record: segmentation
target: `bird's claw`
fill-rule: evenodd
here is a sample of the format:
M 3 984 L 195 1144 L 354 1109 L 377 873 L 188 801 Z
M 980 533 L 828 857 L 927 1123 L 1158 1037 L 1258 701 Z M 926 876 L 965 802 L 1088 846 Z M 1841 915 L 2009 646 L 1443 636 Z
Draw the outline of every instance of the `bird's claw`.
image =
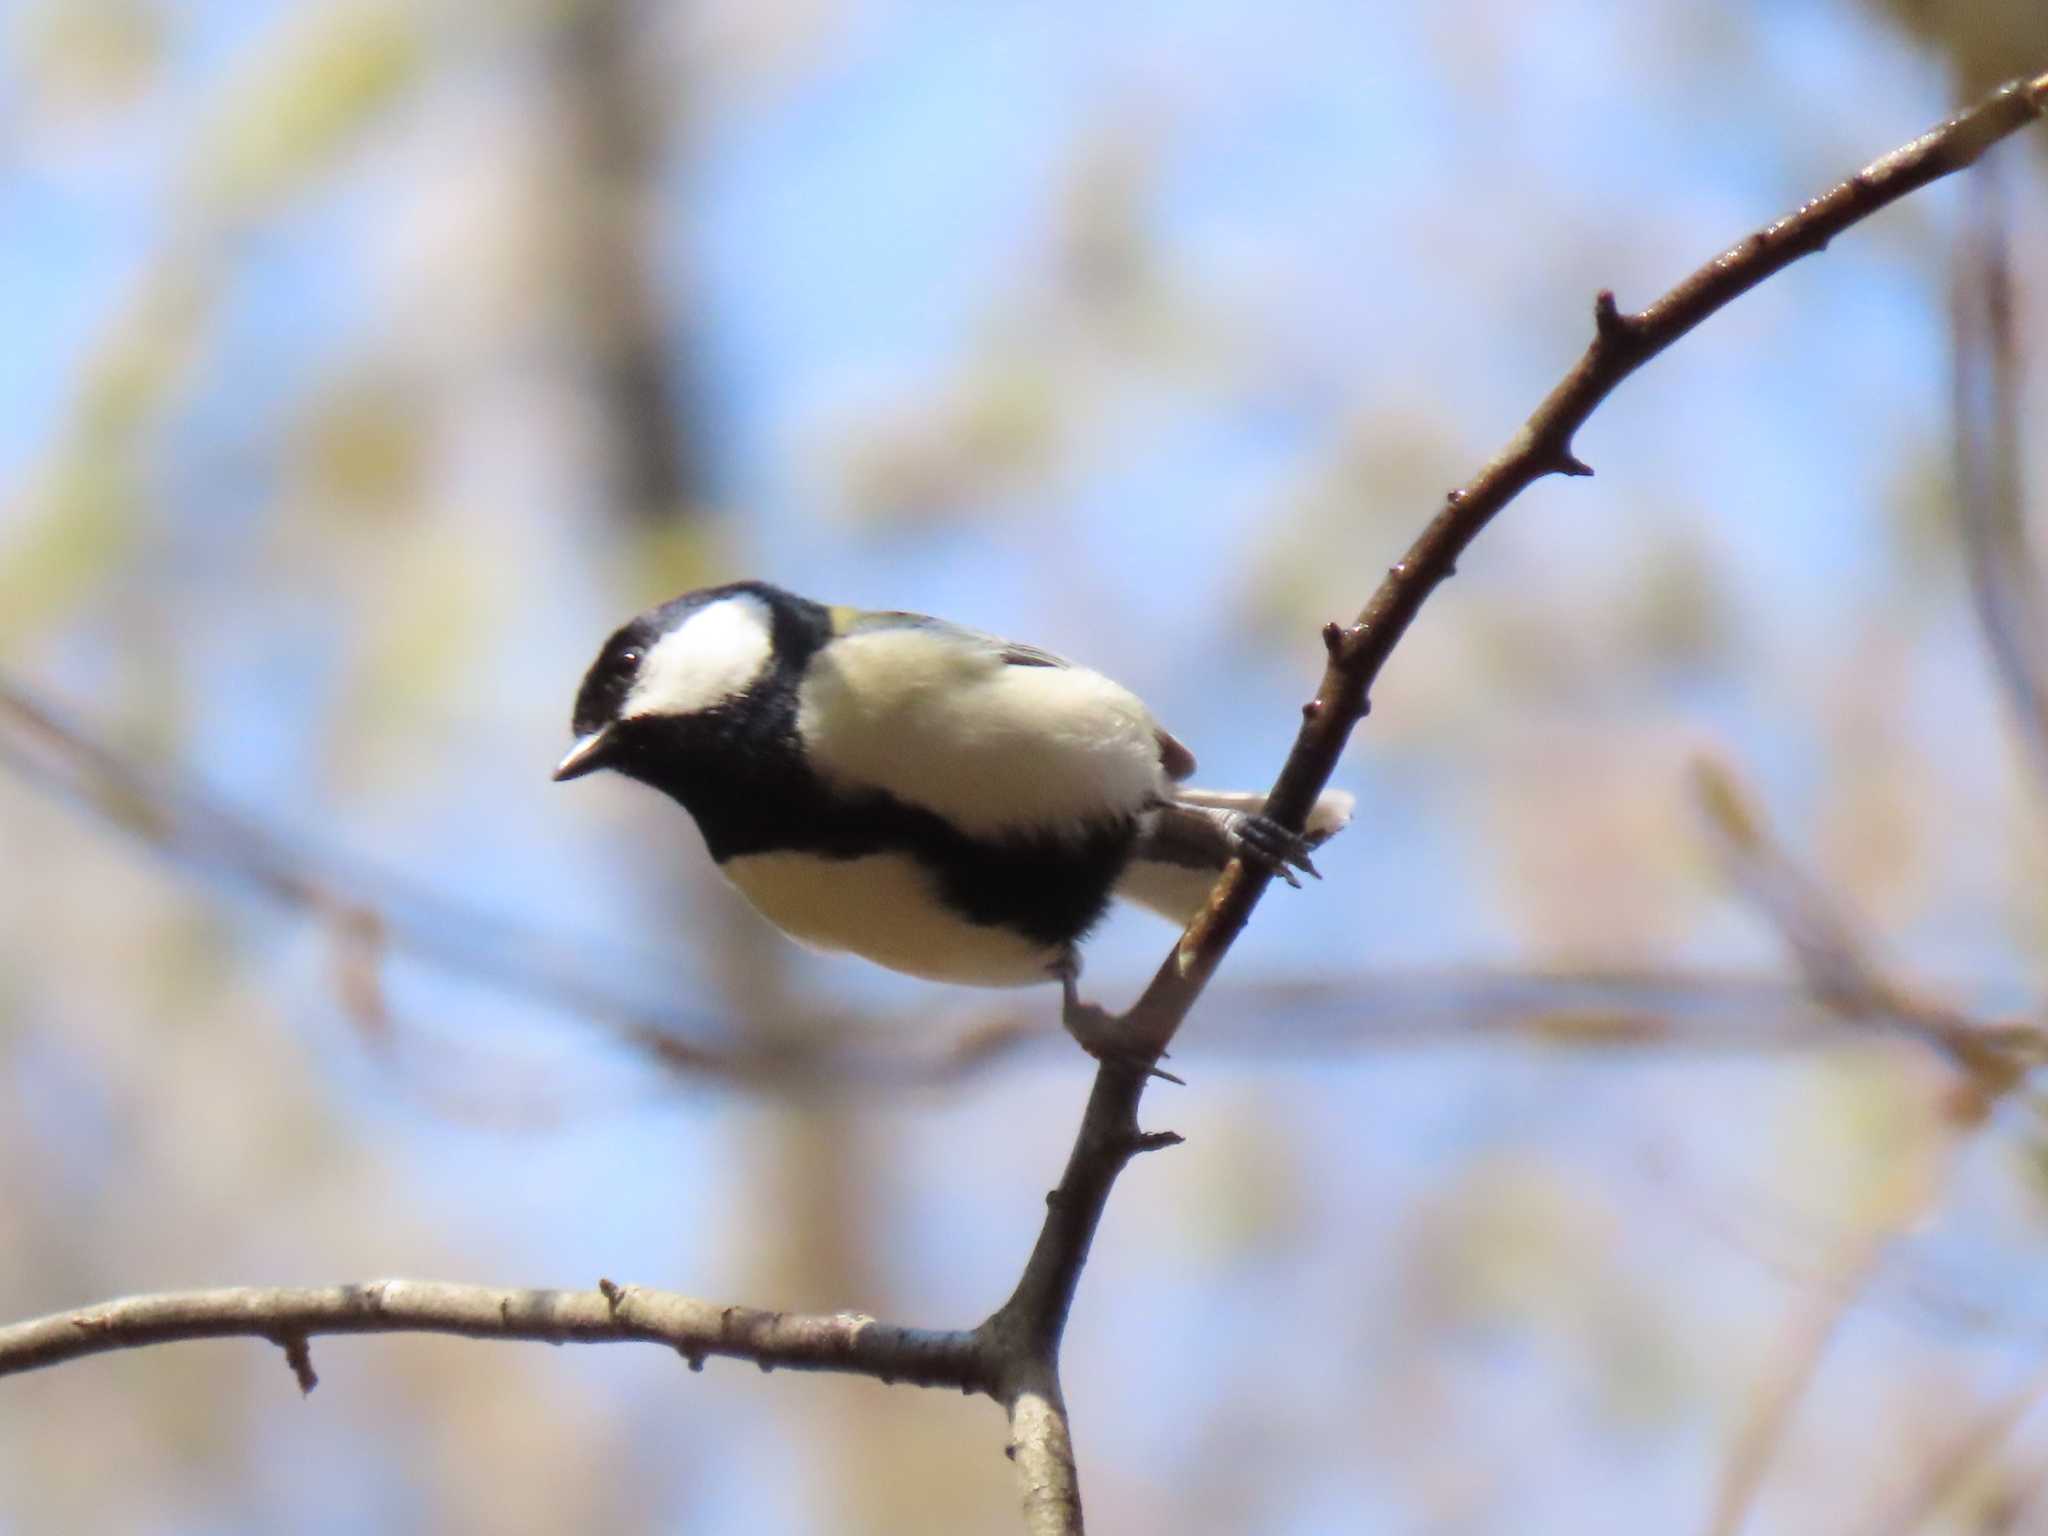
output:
M 1080 998 L 1077 985 L 1078 963 L 1069 959 L 1055 971 L 1063 986 L 1062 1024 L 1085 1052 L 1102 1063 L 1185 1087 L 1184 1080 L 1158 1066 L 1156 1057 L 1132 1044 L 1120 1017 Z
M 1316 844 L 1304 835 L 1291 832 L 1264 814 L 1234 813 L 1225 826 L 1225 833 L 1237 855 L 1247 863 L 1259 866 L 1298 890 L 1303 887 L 1294 871 L 1299 870 L 1316 879 L 1322 878 L 1309 856 Z

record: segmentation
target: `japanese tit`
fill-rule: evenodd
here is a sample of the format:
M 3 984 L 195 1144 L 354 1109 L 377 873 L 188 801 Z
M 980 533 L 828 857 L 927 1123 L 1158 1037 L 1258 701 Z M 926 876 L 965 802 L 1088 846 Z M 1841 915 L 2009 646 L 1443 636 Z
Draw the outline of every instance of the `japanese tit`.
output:
M 1186 788 L 1195 759 L 1127 689 L 1049 653 L 920 615 L 830 607 L 753 580 L 688 593 L 632 619 L 609 638 L 583 680 L 572 715 L 575 743 L 553 774 L 559 782 L 609 767 L 670 795 L 692 815 L 717 866 L 764 916 L 797 940 L 928 979 L 1000 988 L 1060 978 L 1073 1005 L 1078 946 L 1118 895 L 1184 924 L 1200 907 L 1220 870 L 1234 856 L 1258 860 L 1294 884 L 1293 867 L 1314 873 L 1307 854 L 1349 820 L 1351 796 L 1326 792 L 1298 838 L 1262 816 L 1262 796 Z

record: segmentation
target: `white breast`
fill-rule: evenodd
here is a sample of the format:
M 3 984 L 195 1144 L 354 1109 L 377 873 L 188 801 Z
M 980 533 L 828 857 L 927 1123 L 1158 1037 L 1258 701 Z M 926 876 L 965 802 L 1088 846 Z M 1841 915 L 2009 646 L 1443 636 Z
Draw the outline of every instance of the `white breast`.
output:
M 796 939 L 819 949 L 853 952 L 888 968 L 931 980 L 982 986 L 1019 986 L 1047 980 L 1059 951 L 1038 944 L 1008 928 L 969 923 L 941 905 L 929 875 L 909 856 L 891 853 L 834 861 L 806 853 L 782 851 L 733 857 L 720 868 L 765 917 Z
M 800 694 L 799 728 L 810 762 L 828 781 L 875 788 L 935 812 L 969 834 L 989 834 L 1033 826 L 1053 829 L 1134 813 L 1168 791 L 1154 722 L 1139 699 L 1110 680 L 1083 667 L 1009 666 L 994 652 L 965 645 L 945 631 L 906 627 L 857 633 L 832 642 L 813 659 Z

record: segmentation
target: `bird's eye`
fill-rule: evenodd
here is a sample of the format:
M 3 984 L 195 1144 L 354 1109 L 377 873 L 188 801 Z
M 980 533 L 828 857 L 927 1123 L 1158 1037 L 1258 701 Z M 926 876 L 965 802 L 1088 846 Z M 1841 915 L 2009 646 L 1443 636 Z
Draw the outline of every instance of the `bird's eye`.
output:
M 639 647 L 628 647 L 620 652 L 618 656 L 619 663 L 625 667 L 633 667 L 638 665 L 642 659 L 643 653 Z

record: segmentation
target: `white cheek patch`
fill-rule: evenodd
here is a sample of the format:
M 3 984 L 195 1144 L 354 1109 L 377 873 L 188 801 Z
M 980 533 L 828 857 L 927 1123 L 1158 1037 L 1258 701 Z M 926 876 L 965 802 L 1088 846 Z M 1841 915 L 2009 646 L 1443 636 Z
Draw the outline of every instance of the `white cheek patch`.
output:
M 758 598 L 743 594 L 710 603 L 652 645 L 642 662 L 620 711 L 622 718 L 656 715 L 688 715 L 708 709 L 745 691 L 765 671 L 772 652 L 771 615 Z

